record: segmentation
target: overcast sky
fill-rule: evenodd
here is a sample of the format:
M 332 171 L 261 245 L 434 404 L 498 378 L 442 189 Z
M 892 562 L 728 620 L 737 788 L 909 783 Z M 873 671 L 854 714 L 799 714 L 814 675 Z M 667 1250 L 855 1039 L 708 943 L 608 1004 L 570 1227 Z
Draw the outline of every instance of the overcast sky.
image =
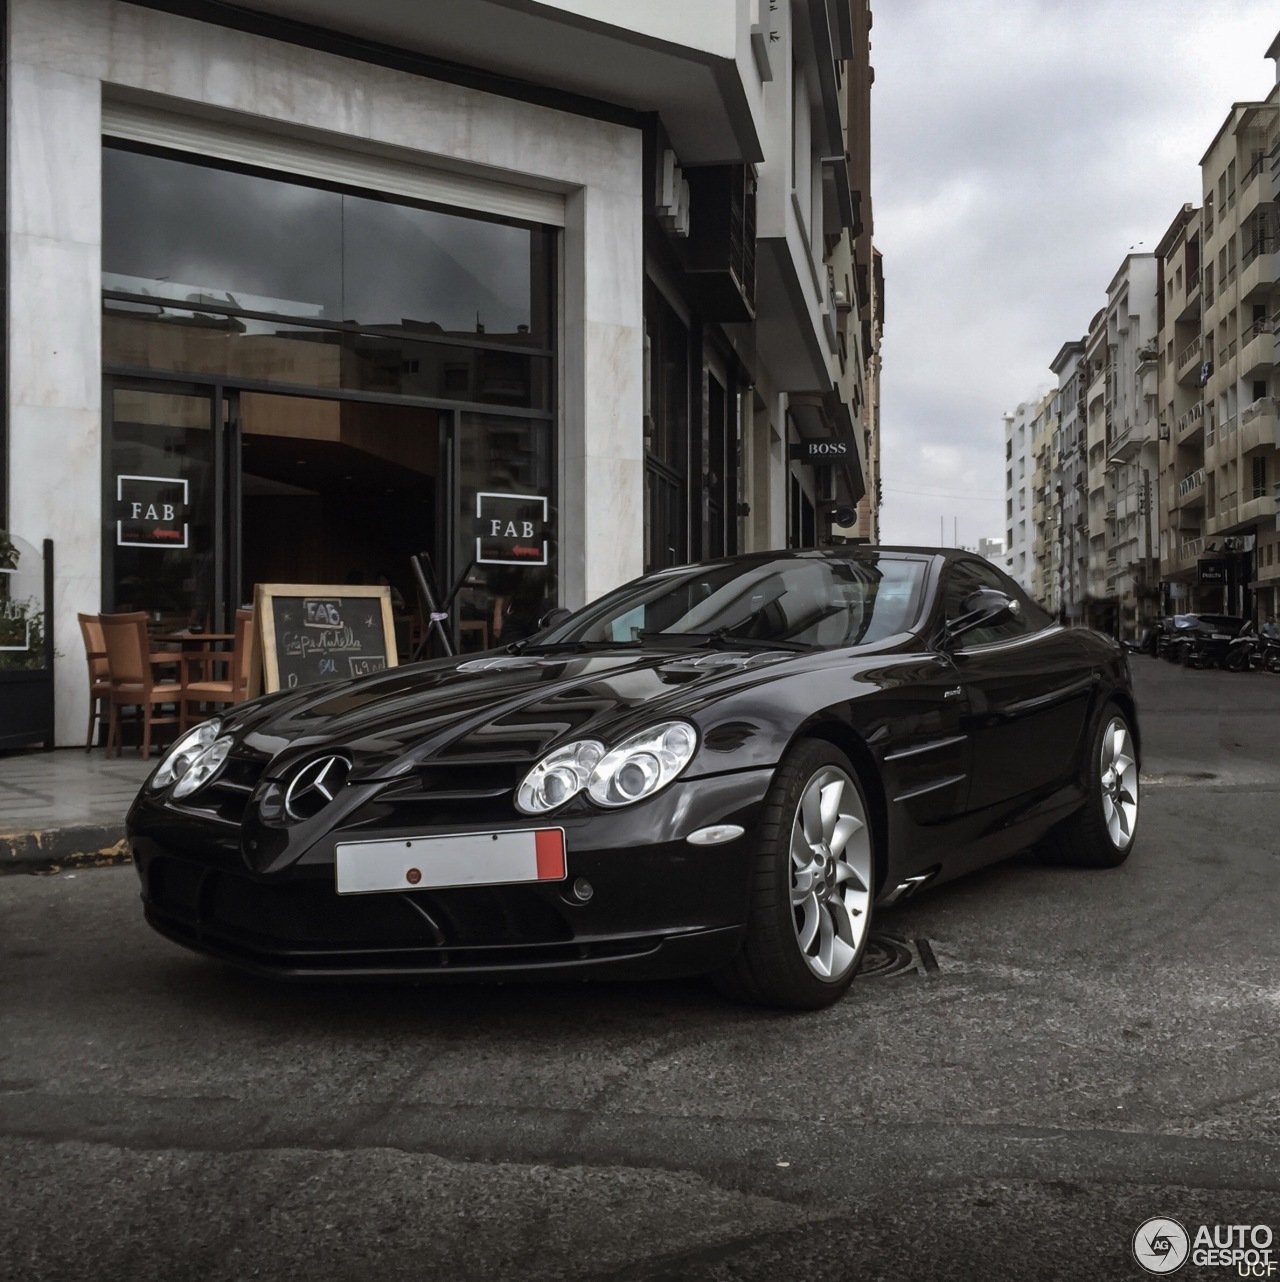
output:
M 1082 336 L 1129 248 L 1152 251 L 1184 201 L 1200 202 L 1199 161 L 1235 101 L 1263 99 L 1275 84 L 1275 64 L 1263 56 L 1280 29 L 1280 3 L 1264 0 L 872 0 L 874 240 L 884 257 L 886 321 L 883 345 L 881 539 L 890 543 L 975 544 L 980 537 L 1004 537 L 1003 414 L 1056 383 L 1048 365 L 1064 342 Z

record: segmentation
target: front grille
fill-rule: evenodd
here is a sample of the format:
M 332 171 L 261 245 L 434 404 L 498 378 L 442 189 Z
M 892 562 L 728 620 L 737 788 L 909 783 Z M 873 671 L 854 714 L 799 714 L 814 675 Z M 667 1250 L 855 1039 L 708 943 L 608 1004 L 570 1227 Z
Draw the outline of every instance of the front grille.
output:
M 227 759 L 218 775 L 189 798 L 170 802 L 175 808 L 195 810 L 229 823 L 238 823 L 242 820 L 251 797 L 267 764 L 267 757 L 233 754 Z
M 330 877 L 274 882 L 260 881 L 222 870 L 204 868 L 163 855 L 151 861 L 147 876 L 147 898 L 153 909 L 163 917 L 192 928 L 200 937 L 267 952 L 301 950 L 318 953 L 413 948 L 432 952 L 564 944 L 574 935 L 554 896 L 534 886 L 476 887 L 349 896 L 338 896 Z
M 394 793 L 397 800 L 415 801 L 484 799 L 500 797 L 513 792 L 529 766 L 518 767 L 508 762 L 478 764 L 433 763 L 423 767 L 415 780 L 409 781 Z

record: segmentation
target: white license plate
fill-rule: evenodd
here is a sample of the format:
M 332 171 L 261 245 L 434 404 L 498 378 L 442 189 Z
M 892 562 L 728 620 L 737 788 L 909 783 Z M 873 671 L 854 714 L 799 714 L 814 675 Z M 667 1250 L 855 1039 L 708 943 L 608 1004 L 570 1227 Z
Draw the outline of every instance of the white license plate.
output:
M 1229 634 L 1213 633 L 1211 635 L 1213 640 L 1229 640 L 1230 638 Z
M 564 830 L 552 829 L 474 833 L 339 843 L 335 850 L 336 893 L 350 894 L 565 880 L 566 874 Z

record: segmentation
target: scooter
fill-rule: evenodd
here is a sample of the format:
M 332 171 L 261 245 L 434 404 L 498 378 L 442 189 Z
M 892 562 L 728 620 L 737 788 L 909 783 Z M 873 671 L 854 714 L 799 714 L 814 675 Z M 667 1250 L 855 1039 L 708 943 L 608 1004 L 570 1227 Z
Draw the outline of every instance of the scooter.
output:
M 1253 623 L 1248 621 L 1241 629 L 1239 633 L 1230 643 L 1222 664 L 1225 669 L 1237 672 L 1263 668 L 1270 672 L 1280 673 L 1280 641 L 1259 636 Z

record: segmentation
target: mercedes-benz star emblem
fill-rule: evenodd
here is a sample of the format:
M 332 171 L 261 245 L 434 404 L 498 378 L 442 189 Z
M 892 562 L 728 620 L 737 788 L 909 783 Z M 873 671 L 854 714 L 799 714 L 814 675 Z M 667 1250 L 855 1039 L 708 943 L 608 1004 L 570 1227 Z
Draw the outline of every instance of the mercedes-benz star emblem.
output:
M 332 801 L 345 783 L 350 767 L 346 759 L 338 756 L 328 756 L 308 763 L 294 776 L 285 793 L 284 808 L 289 817 L 297 821 L 311 818 Z

